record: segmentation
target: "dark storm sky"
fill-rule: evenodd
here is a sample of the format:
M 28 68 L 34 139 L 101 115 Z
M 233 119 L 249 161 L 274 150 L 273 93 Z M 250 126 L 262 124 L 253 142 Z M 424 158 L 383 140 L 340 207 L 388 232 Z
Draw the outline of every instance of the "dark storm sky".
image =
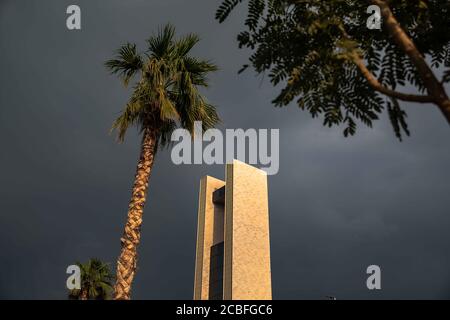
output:
M 221 26 L 213 18 L 219 1 L 127 0 L 57 0 L 33 1 L 1 0 L 0 5 L 0 265 L 0 299 L 66 299 L 66 266 L 95 256 L 114 264 L 120 249 L 119 239 L 122 233 L 138 152 L 139 140 L 134 130 L 120 146 L 108 132 L 113 120 L 127 100 L 129 92 L 102 66 L 116 48 L 127 41 L 136 42 L 144 50 L 145 39 L 166 22 L 174 23 L 179 33 L 196 32 L 203 38 L 194 54 L 214 60 L 222 69 L 211 78 L 211 88 L 204 93 L 217 106 L 225 128 L 280 128 L 280 172 L 269 179 L 273 296 L 277 299 L 321 299 L 328 294 L 340 298 L 450 298 L 450 267 L 449 128 L 436 107 L 425 105 L 406 105 L 413 136 L 401 143 L 396 140 L 386 119 L 377 122 L 373 130 L 361 128 L 356 137 L 345 139 L 338 128 L 328 130 L 294 105 L 277 110 L 269 103 L 278 91 L 251 71 L 237 76 L 237 71 L 246 60 L 247 52 L 238 50 L 235 38 L 242 25 L 243 10 Z M 223 178 L 224 166 L 174 166 L 167 150 L 159 154 L 151 177 L 149 198 L 145 212 L 138 273 L 135 279 L 133 297 L 141 299 L 191 299 L 193 286 L 198 187 L 201 176 L 208 174 Z M 82 31 L 67 31 L 65 24 L 68 4 L 79 4 L 82 10 Z M 382 268 L 382 290 L 374 293 L 366 288 L 366 268 L 373 263 Z

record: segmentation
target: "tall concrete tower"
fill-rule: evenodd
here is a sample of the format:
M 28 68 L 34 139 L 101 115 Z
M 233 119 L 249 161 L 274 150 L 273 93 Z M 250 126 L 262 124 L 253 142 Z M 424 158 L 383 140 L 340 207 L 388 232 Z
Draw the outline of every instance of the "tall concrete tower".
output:
M 272 298 L 271 285 L 268 199 L 267 176 L 264 171 L 234 159 L 232 164 L 226 164 L 225 182 L 209 176 L 203 177 L 200 182 L 196 256 L 194 294 L 194 300 L 268 300 Z

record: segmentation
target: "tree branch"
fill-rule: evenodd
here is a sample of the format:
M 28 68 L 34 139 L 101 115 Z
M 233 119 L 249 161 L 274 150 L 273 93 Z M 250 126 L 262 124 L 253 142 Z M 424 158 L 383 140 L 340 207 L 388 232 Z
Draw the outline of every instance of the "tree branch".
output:
M 354 57 L 353 61 L 373 89 L 390 97 L 405 101 L 423 103 L 432 103 L 433 101 L 432 97 L 424 95 L 419 95 L 407 94 L 395 91 L 386 87 L 378 81 L 378 80 L 365 65 L 363 60 L 359 57 Z

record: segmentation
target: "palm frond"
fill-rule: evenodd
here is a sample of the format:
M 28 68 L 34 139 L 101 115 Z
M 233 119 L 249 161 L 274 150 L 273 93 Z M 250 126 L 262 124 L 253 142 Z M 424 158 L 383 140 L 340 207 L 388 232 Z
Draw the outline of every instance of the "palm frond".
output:
M 177 128 L 177 124 L 175 121 L 171 120 L 166 120 L 168 121 L 164 121 L 160 127 L 160 133 L 159 137 L 158 146 L 165 147 L 169 147 L 172 145 L 171 136 L 173 131 Z
M 200 40 L 199 36 L 195 34 L 188 34 L 175 42 L 174 45 L 175 54 L 177 58 L 181 58 L 187 55 L 192 49 Z
M 217 65 L 207 60 L 203 60 L 188 56 L 186 56 L 183 60 L 185 70 L 191 75 L 191 80 L 194 85 L 208 87 L 207 74 L 217 71 L 218 69 Z
M 148 50 L 145 55 L 146 59 L 140 64 L 141 78 L 134 87 L 133 93 L 127 105 L 113 124 L 112 129 L 118 132 L 118 141 L 123 141 L 129 127 L 135 125 L 142 132 L 149 127 L 158 133 L 158 144 L 164 146 L 170 144 L 170 131 L 179 126 L 193 131 L 195 121 L 202 121 L 204 130 L 215 126 L 219 120 L 215 107 L 209 104 L 199 91 L 199 87 L 208 87 L 208 81 L 207 76 L 218 69 L 216 65 L 209 61 L 190 56 L 190 52 L 199 41 L 199 37 L 193 33 L 175 40 L 175 29 L 169 24 L 148 39 Z M 107 63 L 112 70 L 120 74 L 123 65 L 116 61 Z M 129 46 L 127 50 L 136 52 L 135 46 Z M 125 51 L 123 50 L 122 56 L 126 56 Z
M 158 91 L 160 106 L 160 116 L 162 121 L 169 120 L 177 120 L 179 119 L 179 115 L 177 110 L 173 102 L 166 94 L 166 90 L 163 88 L 158 88 L 157 91 Z
M 111 129 L 111 132 L 115 130 L 118 132 L 118 141 L 123 142 L 127 131 L 129 127 L 136 124 L 140 121 L 139 117 L 142 110 L 142 106 L 138 100 L 136 101 L 130 101 L 124 110 L 120 115 L 114 122 Z
M 84 263 L 77 262 L 76 265 L 80 266 L 81 276 L 81 289 L 79 290 L 76 289 L 69 292 L 69 299 L 80 299 L 82 292 L 87 292 L 87 299 L 107 299 L 110 295 L 112 291 L 112 282 L 114 278 L 111 272 L 109 265 L 96 258 L 91 258 L 88 262 Z

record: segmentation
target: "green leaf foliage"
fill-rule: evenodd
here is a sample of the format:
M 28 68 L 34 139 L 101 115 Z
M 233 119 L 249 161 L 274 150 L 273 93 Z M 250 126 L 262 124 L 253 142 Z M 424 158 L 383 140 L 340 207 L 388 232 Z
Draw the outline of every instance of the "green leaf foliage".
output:
M 206 99 L 200 92 L 200 87 L 208 87 L 208 75 L 218 69 L 216 65 L 207 60 L 200 59 L 190 55 L 190 51 L 199 41 L 198 35 L 190 34 L 178 39 L 175 38 L 175 30 L 171 25 L 167 25 L 147 40 L 147 49 L 142 53 L 138 53 L 135 44 L 125 44 L 118 50 L 115 58 L 105 62 L 106 67 L 113 73 L 118 75 L 127 86 L 134 79 L 132 95 L 126 106 L 115 121 L 112 129 L 117 131 L 119 142 L 123 140 L 128 129 L 135 124 L 140 130 L 150 129 L 157 133 L 159 147 L 170 144 L 170 136 L 175 128 L 180 127 L 193 131 L 195 121 L 202 121 L 204 130 L 214 127 L 219 121 L 215 107 L 208 103 Z
M 367 28 L 367 9 L 372 1 L 356 0 L 247 0 L 248 13 L 244 29 L 237 37 L 240 48 L 247 48 L 252 51 L 249 60 L 256 72 L 268 74 L 273 85 L 281 87 L 280 92 L 273 100 L 275 106 L 281 107 L 295 101 L 301 109 L 306 110 L 314 117 L 321 117 L 325 126 L 344 125 L 343 132 L 345 136 L 355 134 L 358 125 L 363 124 L 370 127 L 382 112 L 387 112 L 395 133 L 401 139 L 402 133 L 409 134 L 405 119 L 406 115 L 397 102 L 375 91 L 361 74 L 353 62 L 356 55 L 362 57 L 368 68 L 383 85 L 394 90 L 414 87 L 418 93 L 426 92 L 423 83 L 411 61 L 395 44 L 385 30 L 371 30 Z M 443 81 L 450 82 L 450 0 L 391 0 L 388 4 L 402 27 L 415 43 L 419 50 L 431 63 L 432 67 L 445 71 Z M 234 8 L 244 1 L 225 0 L 216 12 L 216 18 L 221 22 L 227 19 Z M 249 67 L 245 64 L 241 72 Z

